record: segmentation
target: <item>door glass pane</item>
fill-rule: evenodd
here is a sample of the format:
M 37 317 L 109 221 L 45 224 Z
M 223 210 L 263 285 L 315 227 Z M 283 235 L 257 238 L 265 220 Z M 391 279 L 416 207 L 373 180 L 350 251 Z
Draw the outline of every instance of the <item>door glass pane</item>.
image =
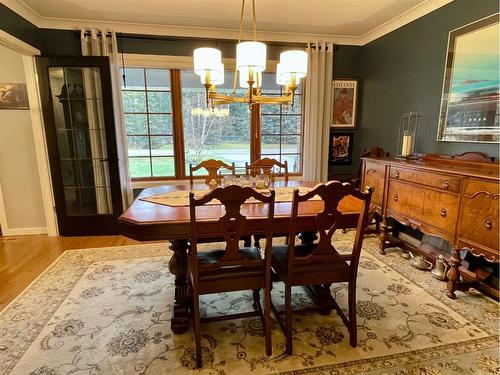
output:
M 60 169 L 62 177 L 66 207 L 66 213 L 71 216 L 80 215 L 111 214 L 112 210 L 111 192 L 107 151 L 106 144 L 100 72 L 98 68 L 62 67 L 49 67 L 49 79 L 55 119 Z
M 202 161 L 208 159 L 218 159 L 230 164 L 234 162 L 237 167 L 244 167 L 245 163 L 250 161 L 250 115 L 247 104 L 240 103 L 218 106 L 212 111 L 206 107 L 205 88 L 200 83 L 200 78 L 191 71 L 181 71 L 183 126 L 185 148 L 186 174 L 189 174 L 189 164 L 197 165 Z M 217 88 L 218 92 L 228 94 L 232 92 L 233 73 L 225 72 L 225 79 L 226 84 Z M 239 89 L 236 93 L 240 94 L 246 90 Z

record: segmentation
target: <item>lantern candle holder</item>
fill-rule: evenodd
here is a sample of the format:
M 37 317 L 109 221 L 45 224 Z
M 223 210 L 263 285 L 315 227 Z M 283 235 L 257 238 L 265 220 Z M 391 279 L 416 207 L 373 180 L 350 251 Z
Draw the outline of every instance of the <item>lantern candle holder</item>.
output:
M 417 112 L 409 112 L 403 114 L 400 118 L 399 122 L 398 139 L 398 143 L 397 158 L 413 160 L 418 158 L 415 151 L 415 142 L 419 132 L 422 120 L 422 116 Z

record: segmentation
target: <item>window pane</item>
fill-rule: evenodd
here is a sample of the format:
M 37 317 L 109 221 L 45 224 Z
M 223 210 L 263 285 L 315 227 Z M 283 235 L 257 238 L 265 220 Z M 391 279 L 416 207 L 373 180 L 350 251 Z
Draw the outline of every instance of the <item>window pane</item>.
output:
M 148 133 L 147 115 L 143 114 L 124 114 L 125 120 L 126 131 L 127 135 L 134 134 L 141 134 L 143 135 Z
M 151 146 L 151 152 L 152 156 L 174 156 L 173 145 L 173 136 L 150 136 Z
M 147 90 L 170 90 L 170 71 L 167 69 L 146 69 L 146 74 Z
M 300 134 L 301 132 L 301 116 L 295 115 L 291 115 L 285 116 L 286 115 L 282 116 L 282 133 L 285 134 Z
M 296 173 L 300 172 L 300 154 L 294 154 L 290 155 L 282 155 L 281 158 L 281 162 L 287 161 L 288 165 L 289 173 Z
M 164 113 L 171 112 L 171 96 L 170 92 L 148 92 L 148 112 L 153 113 Z
M 261 134 L 280 134 L 280 116 L 263 115 L 262 117 L 261 115 Z
M 247 105 L 242 103 L 218 106 L 218 113 L 206 112 L 205 89 L 201 84 L 199 77 L 190 71 L 181 71 L 182 97 L 183 125 L 186 166 L 191 162 L 194 166 L 205 159 L 218 159 L 230 163 L 235 162 L 236 166 L 244 167 L 245 162 L 250 161 L 250 116 Z M 226 73 L 225 78 L 228 89 L 218 89 L 219 92 L 232 91 L 228 86 L 232 86 L 232 73 Z M 185 173 L 189 175 L 189 168 Z
M 164 135 L 173 133 L 172 119 L 170 114 L 153 114 L 149 115 L 149 119 L 150 133 L 153 134 L 160 134 Z
M 133 157 L 129 158 L 129 167 L 130 173 L 132 178 L 151 177 L 151 165 L 150 160 L 148 157 L 142 158 Z
M 278 104 L 265 104 L 261 106 L 261 113 L 264 114 L 280 114 L 282 105 Z
M 130 157 L 139 156 L 150 156 L 149 145 L 149 136 L 127 136 L 128 144 L 128 153 Z
M 173 157 L 153 157 L 152 160 L 153 177 L 170 177 L 175 176 L 175 165 Z
M 287 135 L 281 137 L 281 152 L 284 153 L 300 153 L 300 137 L 298 136 L 293 136 Z
M 278 136 L 269 136 L 263 135 L 261 138 L 261 153 L 264 154 L 279 154 L 280 152 L 280 137 Z
M 122 91 L 123 105 L 123 109 L 125 113 L 130 112 L 142 112 L 142 113 L 146 112 L 146 97 L 145 92 L 137 91 Z
M 137 90 L 144 90 L 145 86 L 144 81 L 144 69 L 140 68 L 124 68 L 126 69 L 121 69 L 122 79 L 121 81 L 122 89 Z M 125 76 L 123 79 L 123 75 Z
M 284 110 L 284 114 L 301 114 L 302 112 L 302 95 L 299 95 L 295 94 L 293 108 L 291 105 L 287 107 L 285 105 Z

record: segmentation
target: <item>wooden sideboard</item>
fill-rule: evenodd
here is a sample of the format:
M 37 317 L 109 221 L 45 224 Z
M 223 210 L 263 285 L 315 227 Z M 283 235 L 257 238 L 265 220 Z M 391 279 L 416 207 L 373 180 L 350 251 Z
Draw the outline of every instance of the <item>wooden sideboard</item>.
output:
M 385 255 L 385 248 L 402 244 L 397 237 L 397 231 L 390 227 L 387 220 L 390 218 L 425 233 L 443 238 L 454 247 L 449 262 L 451 267 L 448 276 L 447 295 L 451 298 L 455 298 L 455 291 L 467 289 L 474 284 L 479 286 L 488 275 L 480 270 L 474 271 L 461 264 L 460 252 L 464 249 L 477 257 L 482 257 L 490 262 L 499 263 L 499 163 L 481 153 L 466 153 L 459 155 L 450 156 L 438 155 L 418 155 L 418 159 L 410 160 L 391 158 L 362 158 L 362 187 L 373 186 L 372 209 L 380 216 L 380 243 L 381 253 Z M 428 259 L 432 261 L 441 253 L 437 250 L 428 247 L 417 249 Z M 487 290 L 498 297 L 498 291 L 493 290 Z M 463 282 L 459 281 L 461 274 Z

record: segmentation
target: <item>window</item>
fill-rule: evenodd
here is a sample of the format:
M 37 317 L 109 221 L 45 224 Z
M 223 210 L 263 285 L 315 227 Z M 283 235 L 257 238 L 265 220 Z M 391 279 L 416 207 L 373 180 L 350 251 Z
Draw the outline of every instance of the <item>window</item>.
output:
M 199 77 L 193 71 L 182 71 L 181 76 L 184 147 L 185 168 L 187 175 L 189 171 L 189 164 L 197 165 L 202 161 L 208 159 L 218 159 L 230 164 L 234 162 L 237 167 L 244 168 L 246 162 L 250 161 L 250 115 L 247 104 L 237 103 L 217 107 L 213 110 L 206 108 L 206 99 L 205 88 L 201 85 Z M 218 87 L 218 92 L 231 94 L 232 90 L 233 74 L 227 72 L 225 78 L 226 84 Z M 242 95 L 245 90 L 238 90 Z M 198 171 L 203 174 L 203 169 Z
M 261 156 L 273 158 L 281 162 L 287 161 L 290 173 L 301 173 L 302 129 L 302 97 L 301 86 L 300 84 L 295 93 L 295 101 L 294 106 L 272 105 L 261 105 L 261 152 Z M 275 84 L 275 74 L 264 74 L 263 81 L 263 94 L 269 96 L 279 96 L 282 92 L 282 86 Z
M 122 87 L 123 106 L 128 147 L 130 172 L 133 180 L 164 179 L 185 179 L 189 174 L 189 163 L 195 165 L 204 160 L 212 158 L 235 164 L 242 174 L 245 163 L 264 157 L 272 157 L 282 162 L 287 161 L 290 173 L 301 174 L 302 130 L 302 95 L 300 87 L 296 91 L 294 107 L 285 108 L 279 105 L 263 105 L 251 114 L 246 103 L 236 103 L 216 107 L 213 111 L 206 107 L 205 89 L 198 76 L 190 70 L 130 67 L 124 69 L 125 78 Z M 264 95 L 280 95 L 281 87 L 275 84 L 275 74 L 263 74 Z M 226 72 L 225 84 L 217 87 L 217 92 L 230 94 L 233 90 L 233 72 Z M 237 89 L 237 95 L 245 95 L 246 89 Z
M 122 89 L 123 105 L 129 157 L 129 167 L 132 178 L 175 177 L 175 166 L 172 117 L 170 71 L 165 69 L 149 69 L 127 68 L 125 72 L 125 82 L 122 82 Z

